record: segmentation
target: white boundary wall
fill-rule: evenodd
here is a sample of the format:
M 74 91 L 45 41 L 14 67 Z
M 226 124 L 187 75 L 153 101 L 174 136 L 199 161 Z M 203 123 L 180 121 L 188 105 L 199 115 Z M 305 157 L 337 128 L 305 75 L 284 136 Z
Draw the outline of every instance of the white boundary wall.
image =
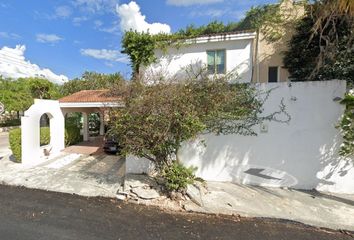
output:
M 264 186 L 289 187 L 304 189 L 314 189 L 342 193 L 354 193 L 354 160 L 339 158 L 338 151 L 341 141 L 339 130 L 335 128 L 343 114 L 344 108 L 339 102 L 332 100 L 337 97 L 343 97 L 346 89 L 345 81 L 333 80 L 332 81 L 306 82 L 286 83 L 271 83 L 259 85 L 261 89 L 267 89 L 277 87 L 272 93 L 265 105 L 265 114 L 277 110 L 280 102 L 283 97 L 288 113 L 292 116 L 289 124 L 284 124 L 273 122 L 264 124 L 261 132 L 261 126 L 256 127 L 259 136 L 220 135 L 204 135 L 185 144 L 179 153 L 180 160 L 186 165 L 192 165 L 198 167 L 197 176 L 210 181 L 226 181 Z M 129 164 L 127 159 L 130 168 L 129 172 L 140 172 L 132 169 L 133 164 Z

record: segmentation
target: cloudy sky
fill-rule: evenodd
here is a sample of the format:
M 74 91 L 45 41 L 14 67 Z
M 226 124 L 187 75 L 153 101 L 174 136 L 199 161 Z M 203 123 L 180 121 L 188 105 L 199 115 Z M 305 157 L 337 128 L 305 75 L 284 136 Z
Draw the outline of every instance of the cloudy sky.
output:
M 85 70 L 107 73 L 120 72 L 129 78 L 130 70 L 128 58 L 121 54 L 120 41 L 125 30 L 134 29 L 138 31 L 145 31 L 149 29 L 150 33 L 167 32 L 174 32 L 190 24 L 200 25 L 205 24 L 213 20 L 217 20 L 225 22 L 240 20 L 251 6 L 277 2 L 277 0 L 138 0 L 134 1 L 118 0 L 51 0 L 47 1 L 39 0 L 0 0 L 0 14 L 2 21 L 0 21 L 0 75 L 17 77 L 27 75 L 38 75 L 47 77 L 56 82 L 60 82 L 80 76 Z

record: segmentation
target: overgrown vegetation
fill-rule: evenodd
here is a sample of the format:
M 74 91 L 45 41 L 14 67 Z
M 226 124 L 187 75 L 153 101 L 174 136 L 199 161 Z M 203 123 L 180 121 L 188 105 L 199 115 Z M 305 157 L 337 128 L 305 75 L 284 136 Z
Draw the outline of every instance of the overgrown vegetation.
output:
M 281 102 L 279 111 L 265 115 L 263 111 L 263 105 L 262 94 L 249 84 L 230 84 L 228 77 L 211 78 L 205 73 L 200 73 L 198 78 L 180 79 L 176 82 L 164 80 L 153 85 L 145 85 L 132 81 L 122 93 L 126 107 L 119 109 L 114 113 L 114 119 L 112 131 L 120 141 L 123 154 L 130 154 L 148 159 L 155 163 L 160 174 L 166 171 L 166 167 L 175 167 L 173 161 L 178 159 L 178 152 L 183 142 L 190 140 L 203 133 L 228 134 L 257 135 L 254 126 L 264 121 L 281 121 L 278 117 L 284 114 L 284 122 L 289 121 L 289 117 L 285 112 L 285 107 Z M 270 93 L 265 93 L 264 98 Z
M 307 81 L 319 80 L 340 79 L 347 80 L 349 84 L 354 82 L 354 47 L 352 43 L 353 33 L 353 19 L 348 19 L 347 15 L 343 15 L 339 16 L 334 20 L 328 23 L 327 19 L 321 19 L 323 25 L 321 32 L 313 32 L 313 28 L 318 22 L 315 12 L 322 8 L 321 2 L 314 5 L 308 6 L 305 17 L 297 24 L 296 31 L 289 44 L 289 50 L 285 52 L 284 63 L 290 74 L 293 81 Z M 335 34 L 330 31 L 335 28 Z M 323 54 L 326 47 L 326 54 Z
M 353 156 L 354 154 L 354 92 L 352 91 L 351 93 L 347 94 L 343 100 L 342 99 L 341 103 L 346 105 L 346 109 L 341 121 L 339 125 L 342 131 L 343 140 L 343 144 L 341 145 L 340 154 L 343 156 Z
M 161 176 L 164 180 L 164 185 L 168 191 L 172 192 L 173 191 L 180 191 L 186 189 L 188 184 L 192 184 L 194 182 L 195 178 L 195 177 L 194 173 L 196 169 L 192 167 L 188 168 L 177 162 L 173 162 L 169 165 L 163 165 L 162 169 L 161 170 Z
M 257 135 L 253 127 L 264 121 L 280 121 L 277 116 L 284 114 L 284 122 L 290 121 L 290 116 L 286 114 L 284 105 L 280 103 L 279 111 L 261 117 L 263 104 L 269 93 L 264 93 L 262 101 L 261 93 L 249 84 L 230 84 L 230 76 L 221 77 L 212 79 L 201 71 L 197 73 L 187 74 L 190 78 L 186 79 L 178 79 L 178 82 L 172 82 L 165 79 L 151 79 L 154 85 L 145 86 L 143 82 L 145 76 L 141 76 L 140 69 L 156 62 L 155 50 L 159 49 L 163 51 L 170 46 L 178 48 L 185 44 L 185 40 L 208 34 L 260 29 L 269 41 L 276 41 L 282 36 L 283 32 L 282 28 L 285 17 L 281 15 L 279 4 L 254 7 L 249 11 L 241 22 L 225 24 L 221 22 L 214 21 L 204 26 L 196 27 L 192 24 L 173 34 L 161 34 L 153 35 L 131 31 L 126 32 L 122 40 L 122 52 L 130 57 L 133 73 L 133 82 L 122 92 L 126 106 L 115 113 L 113 131 L 118 137 L 123 148 L 122 153 L 131 154 L 151 160 L 155 163 L 160 173 L 165 179 L 167 190 L 182 190 L 194 175 L 192 171 L 178 164 L 178 151 L 182 143 L 204 133 Z
M 62 96 L 66 96 L 80 91 L 83 90 L 95 90 L 115 88 L 124 82 L 124 80 L 123 76 L 119 73 L 108 74 L 104 74 L 93 72 L 84 72 L 80 78 L 76 78 L 65 83 L 61 86 L 60 85 L 59 91 Z
M 313 70 L 310 77 L 317 75 L 326 63 L 327 58 L 334 61 L 338 58 L 343 58 L 339 52 L 345 51 L 342 46 L 346 45 L 348 51 L 352 52 L 353 48 L 354 26 L 354 1 L 350 0 L 316 0 L 310 7 L 310 13 L 314 21 L 313 28 L 312 26 L 310 41 L 317 37 L 320 50 L 316 58 L 317 65 Z M 342 25 L 347 28 L 347 31 L 343 33 Z

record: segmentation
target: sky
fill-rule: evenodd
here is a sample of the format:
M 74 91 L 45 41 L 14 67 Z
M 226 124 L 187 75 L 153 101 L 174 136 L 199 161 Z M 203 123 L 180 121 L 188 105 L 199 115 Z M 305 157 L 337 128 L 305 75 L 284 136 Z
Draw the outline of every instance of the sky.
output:
M 128 57 L 120 53 L 121 49 L 121 38 L 126 30 L 148 31 L 153 34 L 160 32 L 172 33 L 191 24 L 199 26 L 214 20 L 222 21 L 226 23 L 241 20 L 244 16 L 245 12 L 252 6 L 277 2 L 277 0 L 139 0 L 133 1 L 117 0 L 0 0 L 0 74 L 6 77 L 43 76 L 58 84 L 80 76 L 85 71 L 94 71 L 102 73 L 108 73 L 121 72 L 123 76 L 129 78 L 131 71 Z

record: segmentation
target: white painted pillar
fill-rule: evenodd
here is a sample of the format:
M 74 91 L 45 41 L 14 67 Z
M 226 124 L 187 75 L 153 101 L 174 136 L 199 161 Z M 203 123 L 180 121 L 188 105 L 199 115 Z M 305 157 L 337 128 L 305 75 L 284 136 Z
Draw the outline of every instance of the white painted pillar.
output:
M 104 129 L 105 131 L 104 118 L 104 111 L 100 111 L 99 113 L 100 119 L 100 128 L 99 135 L 103 136 L 105 132 Z
M 88 141 L 89 139 L 89 134 L 88 119 L 88 113 L 84 112 L 82 112 L 83 120 L 83 139 L 84 141 Z

